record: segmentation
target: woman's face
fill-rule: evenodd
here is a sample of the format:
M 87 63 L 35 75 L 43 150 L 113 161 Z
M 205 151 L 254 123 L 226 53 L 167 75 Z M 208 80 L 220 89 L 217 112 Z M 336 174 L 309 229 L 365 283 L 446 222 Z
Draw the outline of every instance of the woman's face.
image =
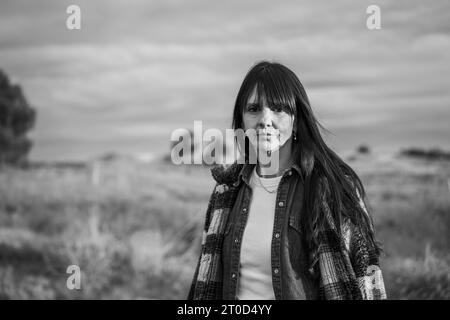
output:
M 260 151 L 270 151 L 272 152 L 282 147 L 291 136 L 294 126 L 294 116 L 289 113 L 286 107 L 280 106 L 272 106 L 268 105 L 266 99 L 258 99 L 256 88 L 255 86 L 243 110 L 243 119 L 244 129 L 246 132 L 252 145 Z M 261 100 L 262 106 L 258 100 Z M 252 130 L 246 131 L 249 129 L 254 129 Z

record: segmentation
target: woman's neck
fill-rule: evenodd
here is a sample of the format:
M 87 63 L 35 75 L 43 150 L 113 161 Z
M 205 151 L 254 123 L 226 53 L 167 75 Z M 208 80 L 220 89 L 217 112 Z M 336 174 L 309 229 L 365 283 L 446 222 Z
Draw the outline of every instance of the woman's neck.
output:
M 279 176 L 283 174 L 284 170 L 291 166 L 293 162 L 292 155 L 293 155 L 292 148 L 290 138 L 281 148 L 273 152 L 270 156 L 264 157 L 264 161 L 259 161 L 256 167 L 257 173 L 260 177 L 269 178 L 275 177 Z

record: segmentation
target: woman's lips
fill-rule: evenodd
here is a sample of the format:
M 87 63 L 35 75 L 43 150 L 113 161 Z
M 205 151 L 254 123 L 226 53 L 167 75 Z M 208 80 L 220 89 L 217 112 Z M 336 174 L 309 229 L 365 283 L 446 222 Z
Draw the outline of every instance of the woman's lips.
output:
M 275 135 L 275 133 L 266 131 L 257 131 L 257 135 Z
M 260 138 L 267 138 L 276 137 L 276 135 L 272 133 L 259 133 L 256 135 Z

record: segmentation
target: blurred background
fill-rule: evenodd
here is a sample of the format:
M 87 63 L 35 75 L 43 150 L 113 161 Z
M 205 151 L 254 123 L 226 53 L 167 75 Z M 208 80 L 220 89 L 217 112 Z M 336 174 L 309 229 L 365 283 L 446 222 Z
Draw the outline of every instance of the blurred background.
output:
M 241 82 L 251 66 L 261 60 L 278 61 L 290 67 L 299 77 L 306 89 L 316 116 L 325 128 L 324 138 L 360 175 L 365 186 L 378 237 L 385 249 L 381 260 L 389 299 L 450 299 L 450 91 L 450 5 L 447 0 L 413 1 L 256 1 L 167 0 L 163 1 L 110 1 L 2 0 L 0 9 L 0 299 L 181 299 L 186 297 L 199 253 L 201 232 L 208 199 L 214 184 L 207 165 L 174 166 L 170 161 L 171 133 L 178 128 L 193 129 L 194 120 L 201 120 L 204 128 L 230 128 L 233 105 Z M 81 30 L 68 30 L 66 8 L 74 3 L 81 8 Z M 366 25 L 368 5 L 377 4 L 381 10 L 381 29 L 369 30 Z M 71 291 L 66 285 L 68 265 L 79 265 L 81 272 L 81 289 Z

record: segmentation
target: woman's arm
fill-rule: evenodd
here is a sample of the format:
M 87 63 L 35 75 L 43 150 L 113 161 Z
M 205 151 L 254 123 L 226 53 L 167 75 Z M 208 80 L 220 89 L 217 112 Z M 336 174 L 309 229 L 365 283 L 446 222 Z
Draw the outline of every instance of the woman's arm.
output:
M 205 221 L 204 226 L 202 233 L 202 240 L 201 244 L 202 246 L 202 250 L 206 239 L 206 233 L 209 227 L 211 216 L 212 209 L 214 208 L 214 204 L 216 189 L 218 185 L 218 183 L 217 182 L 210 197 L 206 213 Z M 194 274 L 190 289 L 188 295 L 187 300 L 192 300 L 194 297 L 195 288 L 197 280 L 200 264 L 202 255 L 201 251 L 200 253 Z
M 359 288 L 361 292 L 363 299 L 369 300 L 387 299 L 382 273 L 379 262 L 379 252 L 364 235 L 360 227 L 352 224 L 350 226 L 350 241 L 349 245 L 350 255 L 355 273 L 357 278 Z M 357 190 L 358 196 L 360 200 L 360 204 L 366 214 L 369 214 L 363 201 Z

